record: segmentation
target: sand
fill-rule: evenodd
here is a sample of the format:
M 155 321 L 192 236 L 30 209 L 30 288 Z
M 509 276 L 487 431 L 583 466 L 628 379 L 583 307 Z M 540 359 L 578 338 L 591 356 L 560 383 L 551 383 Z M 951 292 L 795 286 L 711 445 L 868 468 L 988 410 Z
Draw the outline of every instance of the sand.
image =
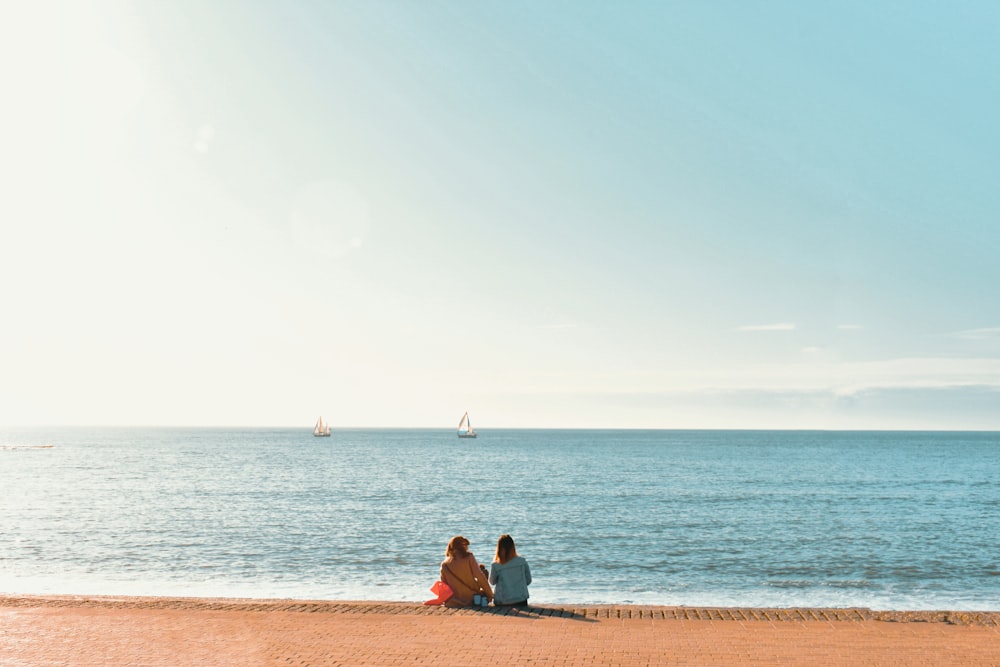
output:
M 1000 665 L 1000 612 L 876 612 L 865 609 L 716 609 L 681 607 L 600 606 L 532 606 L 528 611 L 444 609 L 407 602 L 354 602 L 172 598 L 0 595 L 0 665 L 446 665 L 692 665 Z

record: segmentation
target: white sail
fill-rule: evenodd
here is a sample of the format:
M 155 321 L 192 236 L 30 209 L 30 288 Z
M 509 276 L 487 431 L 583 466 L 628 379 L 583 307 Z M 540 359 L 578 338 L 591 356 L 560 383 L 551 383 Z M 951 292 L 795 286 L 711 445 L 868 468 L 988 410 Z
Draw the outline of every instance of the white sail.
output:
M 325 437 L 331 435 L 331 428 L 329 423 L 324 423 L 322 416 L 320 416 L 315 426 L 313 431 L 313 435 L 317 437 Z
M 472 427 L 468 412 L 466 412 L 460 421 L 458 428 L 458 437 L 466 437 L 475 438 L 477 434 Z

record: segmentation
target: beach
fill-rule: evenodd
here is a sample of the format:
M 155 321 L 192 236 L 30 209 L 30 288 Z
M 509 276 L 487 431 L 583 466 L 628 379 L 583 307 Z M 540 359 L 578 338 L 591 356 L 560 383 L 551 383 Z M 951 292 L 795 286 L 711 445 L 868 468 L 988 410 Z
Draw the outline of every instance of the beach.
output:
M 616 665 L 627 666 L 689 664 L 719 665 L 822 664 L 861 665 L 1000 665 L 1000 612 L 883 612 L 864 609 L 807 609 L 713 608 L 595 605 L 532 606 L 527 609 L 452 610 L 409 602 L 356 602 L 198 598 L 0 595 L 0 664 L 7 666 L 66 665 L 430 665 L 445 664 Z
M 932 433 L 494 431 L 478 439 L 476 475 L 455 482 L 445 494 L 434 480 L 466 447 L 434 430 L 362 430 L 337 433 L 336 446 L 302 446 L 303 433 L 292 429 L 98 429 L 76 431 L 53 448 L 5 451 L 0 482 L 6 493 L 0 528 L 0 665 L 494 665 L 1000 665 L 1000 585 L 995 564 L 999 465 L 996 434 Z M 532 568 L 531 610 L 455 610 L 424 606 L 450 536 L 464 534 L 481 562 L 490 562 L 497 534 L 512 533 Z M 4 443 L 45 444 L 59 435 L 43 430 L 5 436 Z M 549 471 L 542 484 L 535 471 Z

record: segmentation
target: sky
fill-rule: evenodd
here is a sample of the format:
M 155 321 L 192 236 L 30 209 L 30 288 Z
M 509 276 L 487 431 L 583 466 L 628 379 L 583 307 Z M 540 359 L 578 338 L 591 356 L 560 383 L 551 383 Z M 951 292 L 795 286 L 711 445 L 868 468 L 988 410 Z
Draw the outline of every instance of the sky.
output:
M 335 427 L 454 427 L 467 409 L 476 427 L 871 429 L 1000 429 L 1000 124 L 1000 5 L 994 2 L 432 2 L 137 1 L 4 3 L 0 13 L 0 426 L 149 425 L 310 427 L 321 414 Z

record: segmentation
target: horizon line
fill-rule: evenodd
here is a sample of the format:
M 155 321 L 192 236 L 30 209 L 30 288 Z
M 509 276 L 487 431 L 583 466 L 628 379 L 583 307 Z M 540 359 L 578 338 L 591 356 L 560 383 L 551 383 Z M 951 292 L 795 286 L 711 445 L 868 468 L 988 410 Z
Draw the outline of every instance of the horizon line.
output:
M 889 432 L 906 433 L 911 432 L 936 433 L 1000 433 L 1000 428 L 910 428 L 888 427 L 853 428 L 797 427 L 592 427 L 566 426 L 499 426 L 485 427 L 485 431 L 510 431 L 523 430 L 546 431 L 653 431 L 675 432 L 698 431 L 737 432 Z M 23 424 L 19 425 L 0 425 L 0 430 L 33 429 L 193 429 L 246 431 L 261 430 L 301 430 L 306 433 L 311 433 L 313 428 L 306 426 L 272 425 L 249 425 L 161 424 L 61 424 L 57 425 Z M 415 430 L 451 432 L 457 430 L 453 427 L 423 426 L 375 426 L 367 425 L 330 427 L 333 432 L 365 431 Z M 481 435 L 484 431 L 483 427 L 477 425 L 476 432 Z

